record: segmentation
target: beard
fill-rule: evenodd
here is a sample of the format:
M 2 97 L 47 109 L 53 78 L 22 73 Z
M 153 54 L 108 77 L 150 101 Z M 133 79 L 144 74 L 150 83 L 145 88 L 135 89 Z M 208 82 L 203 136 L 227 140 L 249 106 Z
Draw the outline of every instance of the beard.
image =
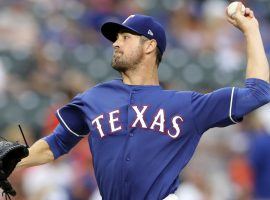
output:
M 142 49 L 137 48 L 139 49 L 132 51 L 132 54 L 131 52 L 130 56 L 125 55 L 124 52 L 120 51 L 115 51 L 112 58 L 111 64 L 112 68 L 113 68 L 119 72 L 126 72 L 127 70 L 131 70 L 136 68 L 136 64 L 137 66 L 141 61 L 143 57 L 143 54 Z

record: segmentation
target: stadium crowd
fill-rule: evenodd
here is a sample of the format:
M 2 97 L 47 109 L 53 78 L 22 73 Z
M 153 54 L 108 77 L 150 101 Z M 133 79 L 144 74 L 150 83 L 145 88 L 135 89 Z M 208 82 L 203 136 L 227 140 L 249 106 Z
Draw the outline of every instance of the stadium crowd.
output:
M 17 124 L 21 124 L 30 144 L 51 132 L 58 123 L 54 115 L 55 110 L 66 103 L 76 94 L 100 82 L 112 79 L 119 75 L 110 67 L 112 49 L 111 44 L 100 33 L 100 27 L 104 21 L 115 19 L 121 21 L 131 14 L 140 13 L 151 15 L 158 19 L 166 28 L 168 46 L 159 70 L 161 83 L 165 88 L 180 90 L 192 90 L 208 92 L 221 87 L 232 86 L 243 86 L 246 61 L 245 42 L 242 34 L 228 23 L 225 18 L 225 9 L 229 2 L 224 0 L 60 0 L 0 0 L 0 121 L 1 135 L 8 139 L 22 141 Z M 176 192 L 180 199 L 189 200 L 233 200 L 270 199 L 270 161 L 266 161 L 267 153 L 269 158 L 270 144 L 266 142 L 270 137 L 270 116 L 269 107 L 266 106 L 245 119 L 243 123 L 223 129 L 214 129 L 207 132 L 203 138 L 192 161 L 180 177 L 182 185 Z M 18 193 L 14 200 L 99 200 L 98 192 L 92 167 L 91 156 L 86 138 L 69 154 L 51 164 L 16 171 L 10 179 Z M 270 51 L 270 0 L 244 0 L 244 4 L 254 9 L 256 16 L 259 20 L 266 51 L 268 56 Z M 265 177 L 260 177 L 265 169 Z M 261 155 L 262 150 L 265 154 Z

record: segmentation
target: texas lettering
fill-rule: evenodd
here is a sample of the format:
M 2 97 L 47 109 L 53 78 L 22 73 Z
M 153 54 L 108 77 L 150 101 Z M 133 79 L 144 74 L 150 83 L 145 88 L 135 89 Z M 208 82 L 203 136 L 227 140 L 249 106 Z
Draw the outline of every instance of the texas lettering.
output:
M 161 133 L 166 134 L 170 137 L 174 139 L 178 137 L 180 135 L 181 131 L 181 125 L 184 121 L 182 117 L 180 115 L 176 115 L 171 118 L 168 127 L 166 127 L 165 123 L 166 119 L 165 110 L 162 108 L 157 109 L 157 113 L 152 116 L 151 117 L 152 120 L 148 121 L 145 120 L 145 116 L 148 115 L 147 112 L 148 106 L 144 106 L 140 107 L 133 105 L 131 110 L 133 111 L 136 117 L 128 126 L 134 128 L 139 128 L 153 130 L 157 131 Z M 104 128 L 105 124 L 109 124 L 110 130 L 110 134 L 112 134 L 123 129 L 123 125 L 121 125 L 120 110 L 119 109 L 106 113 L 105 113 L 98 116 L 92 120 L 92 124 L 98 131 L 101 138 L 102 138 L 108 134 L 104 133 Z M 105 115 L 108 115 L 106 122 L 105 120 Z

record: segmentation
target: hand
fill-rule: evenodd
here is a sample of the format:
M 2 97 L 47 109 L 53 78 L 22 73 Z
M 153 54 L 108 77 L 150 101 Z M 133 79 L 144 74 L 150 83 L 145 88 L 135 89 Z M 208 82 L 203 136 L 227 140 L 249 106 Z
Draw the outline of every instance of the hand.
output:
M 253 32 L 254 30 L 259 28 L 259 24 L 257 20 L 254 15 L 253 11 L 249 8 L 247 8 L 245 9 L 245 13 L 243 14 L 241 10 L 242 4 L 243 3 L 239 2 L 237 8 L 236 12 L 231 16 L 229 16 L 227 11 L 226 9 L 227 19 L 228 21 L 243 32 L 245 34 L 249 32 Z

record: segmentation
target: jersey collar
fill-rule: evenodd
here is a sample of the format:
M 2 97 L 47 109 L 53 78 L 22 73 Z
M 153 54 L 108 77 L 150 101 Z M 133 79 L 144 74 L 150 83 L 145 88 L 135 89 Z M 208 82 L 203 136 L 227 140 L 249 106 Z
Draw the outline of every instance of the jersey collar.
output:
M 123 80 L 120 78 L 116 78 L 118 79 L 115 79 L 118 83 L 127 88 L 134 90 L 139 90 L 156 89 L 162 90 L 162 87 L 159 85 L 131 85 L 123 83 Z

